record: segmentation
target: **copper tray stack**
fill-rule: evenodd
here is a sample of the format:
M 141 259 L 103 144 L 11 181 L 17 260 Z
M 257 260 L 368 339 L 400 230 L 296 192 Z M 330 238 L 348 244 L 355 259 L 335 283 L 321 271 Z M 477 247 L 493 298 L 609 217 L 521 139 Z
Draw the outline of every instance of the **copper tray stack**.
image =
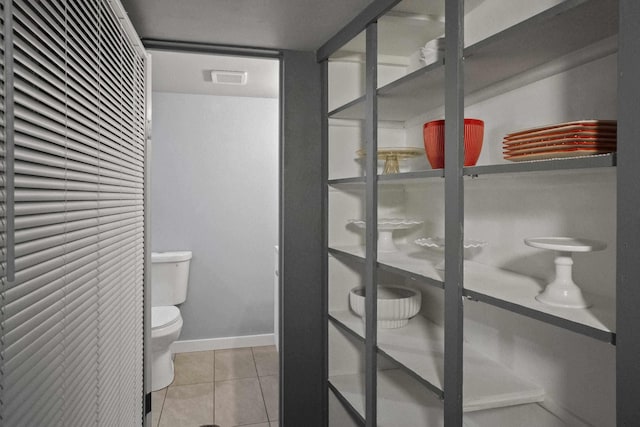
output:
M 523 130 L 506 135 L 503 141 L 503 155 L 506 160 L 515 161 L 527 161 L 571 157 L 576 157 L 616 152 L 617 122 L 613 120 L 585 120 L 579 121 L 562 123 Z

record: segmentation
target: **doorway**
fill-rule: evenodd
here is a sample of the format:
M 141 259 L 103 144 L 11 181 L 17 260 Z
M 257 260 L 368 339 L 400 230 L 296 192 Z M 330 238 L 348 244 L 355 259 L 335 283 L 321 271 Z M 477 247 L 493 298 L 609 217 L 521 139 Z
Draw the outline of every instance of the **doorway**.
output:
M 173 344 L 175 371 L 174 383 L 152 394 L 153 426 L 172 425 L 178 420 L 199 425 L 268 425 L 278 419 L 278 357 L 274 340 L 274 249 L 278 239 L 279 104 L 279 60 L 184 52 L 150 51 L 152 60 L 152 106 L 151 195 L 151 247 L 154 252 L 185 250 L 192 251 L 187 299 L 180 307 L 183 325 L 179 338 Z

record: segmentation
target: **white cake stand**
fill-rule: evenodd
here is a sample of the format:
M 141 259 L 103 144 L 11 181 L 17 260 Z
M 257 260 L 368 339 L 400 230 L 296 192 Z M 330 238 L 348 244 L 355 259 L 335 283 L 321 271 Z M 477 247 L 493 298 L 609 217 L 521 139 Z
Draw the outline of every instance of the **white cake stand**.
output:
M 555 259 L 556 275 L 554 280 L 546 286 L 545 290 L 536 297 L 537 300 L 548 305 L 567 308 L 587 308 L 591 304 L 584 298 L 580 289 L 573 280 L 572 275 L 572 267 L 573 263 L 572 256 L 572 252 L 589 252 L 602 250 L 606 248 L 606 244 L 602 242 L 598 241 L 579 238 L 561 237 L 537 237 L 524 239 L 525 244 L 537 248 L 558 251 Z
M 445 247 L 445 242 L 444 238 L 438 237 L 430 237 L 428 238 L 420 238 L 415 240 L 414 243 L 418 245 L 423 247 L 434 248 L 438 248 L 440 249 Z M 481 248 L 487 246 L 487 242 L 478 240 L 463 240 L 463 248 L 466 249 L 477 248 Z M 435 269 L 440 270 L 445 270 L 445 263 L 444 259 L 434 266 Z
M 394 218 L 382 218 L 378 220 L 378 252 L 383 253 L 388 253 L 397 252 L 398 250 L 393 240 L 393 231 L 403 229 L 408 229 L 423 223 L 423 221 L 410 219 Z M 361 228 L 366 228 L 366 222 L 362 220 L 353 219 L 348 221 L 349 224 L 353 224 Z

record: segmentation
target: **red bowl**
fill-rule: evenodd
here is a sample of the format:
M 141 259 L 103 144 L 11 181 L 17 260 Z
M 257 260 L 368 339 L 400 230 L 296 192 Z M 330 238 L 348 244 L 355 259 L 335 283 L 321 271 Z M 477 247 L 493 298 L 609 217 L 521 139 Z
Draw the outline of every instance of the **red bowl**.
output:
M 436 120 L 424 124 L 423 132 L 425 151 L 429 162 L 434 169 L 444 168 L 445 120 Z M 484 122 L 480 119 L 464 119 L 464 166 L 474 166 L 478 159 L 482 148 L 484 128 Z

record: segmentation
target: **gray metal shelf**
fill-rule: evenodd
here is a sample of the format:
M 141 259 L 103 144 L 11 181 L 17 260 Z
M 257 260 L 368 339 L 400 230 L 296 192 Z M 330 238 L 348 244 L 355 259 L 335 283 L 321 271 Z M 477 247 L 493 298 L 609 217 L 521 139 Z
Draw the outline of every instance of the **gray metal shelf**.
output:
M 571 158 L 542 160 L 525 162 L 519 162 L 504 164 L 467 167 L 463 168 L 463 174 L 469 176 L 495 174 L 557 171 L 583 169 L 616 167 L 617 159 L 616 153 L 605 154 Z
M 422 283 L 436 287 L 444 290 L 444 282 L 437 280 L 421 275 L 416 274 L 390 265 L 378 262 L 378 269 L 384 271 L 389 272 L 408 279 L 414 282 L 418 283 Z
M 468 95 L 520 74 L 616 34 L 618 26 L 618 3 L 614 0 L 568 0 L 505 30 L 464 49 L 465 82 L 464 94 Z M 444 104 L 444 62 L 440 61 L 420 69 L 378 89 L 378 118 L 382 121 L 405 121 Z M 330 117 L 335 118 L 364 120 L 364 96 L 329 112 Z
M 431 391 L 439 400 L 444 398 L 442 371 L 444 361 L 442 357 L 444 348 L 443 336 L 445 328 L 420 315 L 415 315 L 405 327 L 396 329 L 381 329 L 378 333 L 378 342 L 377 353 L 392 361 L 407 375 Z M 463 411 L 468 412 L 538 402 L 544 399 L 544 390 L 539 386 L 517 376 L 514 371 L 476 351 L 470 344 L 465 344 L 465 382 L 467 386 L 464 393 Z M 355 337 L 361 343 L 364 339 L 364 330 L 361 318 L 349 311 L 334 311 L 329 313 L 329 318 L 335 326 Z
M 467 289 L 462 292 L 469 299 L 487 304 L 549 324 L 605 342 L 615 345 L 616 341 L 616 332 L 610 332 L 595 328 L 576 322 L 513 303 L 509 301 L 497 298 Z
M 364 184 L 366 178 L 364 177 L 350 177 L 348 178 L 344 178 L 334 179 L 328 180 L 328 184 L 331 186 L 335 186 L 349 184 Z
M 328 379 L 328 387 L 334 394 L 338 400 L 347 411 L 354 421 L 362 427 L 366 425 L 364 418 L 362 416 L 351 404 L 342 394 L 339 389 L 332 384 L 331 379 Z
M 616 333 L 612 330 L 602 329 L 602 325 L 591 325 L 579 321 L 580 319 L 570 317 L 578 311 L 574 310 L 564 313 L 546 312 L 507 298 L 502 298 L 480 289 L 472 289 L 465 287 L 462 294 L 470 300 L 484 303 L 558 327 L 615 345 L 616 341 Z M 378 270 L 389 272 L 419 283 L 427 284 L 444 290 L 444 282 L 419 274 L 414 271 L 404 269 L 383 263 L 378 261 L 377 266 Z M 334 248 L 329 248 L 328 252 L 337 258 L 361 264 L 365 262 L 364 257 L 352 252 Z M 599 305 L 606 307 L 609 301 L 603 301 Z M 515 283 L 511 283 L 509 287 L 514 289 Z M 605 312 L 611 310 L 605 308 Z
M 421 171 L 384 175 L 379 175 L 378 180 L 380 184 L 401 184 L 414 182 L 420 180 L 435 178 L 444 178 L 444 169 L 433 169 L 431 170 Z
M 422 275 L 377 261 L 377 269 L 384 271 L 389 272 L 408 279 L 414 282 L 419 283 L 426 284 L 437 288 L 444 289 L 444 282 Z M 337 258 L 349 261 L 363 264 L 365 262 L 365 258 L 361 256 L 336 248 L 328 247 L 328 253 L 333 255 Z
M 381 355 L 396 364 L 401 370 L 420 383 L 436 395 L 437 399 L 444 399 L 444 391 L 435 385 L 426 380 L 419 375 L 412 369 L 408 367 L 386 352 L 378 347 L 377 350 L 377 354 Z M 329 314 L 328 317 L 333 324 L 360 342 L 364 343 L 365 339 L 347 325 L 339 320 L 339 319 Z
M 386 121 L 403 121 L 436 106 L 443 105 L 444 61 L 441 60 L 413 72 L 378 89 L 378 109 L 379 120 Z M 362 96 L 329 112 L 330 118 L 364 120 L 364 107 L 365 97 Z M 420 91 L 419 95 L 414 91 Z
M 364 109 L 365 99 L 364 95 L 347 103 L 329 112 L 328 116 L 331 118 L 338 118 L 355 119 L 364 120 L 365 111 Z
M 612 153 L 580 157 L 543 160 L 467 167 L 463 169 L 464 176 L 475 176 L 501 174 L 530 173 L 554 171 L 568 171 L 584 169 L 606 168 L 617 167 L 617 153 Z M 411 184 L 434 178 L 444 178 L 444 169 L 434 169 L 430 170 L 383 175 L 378 175 L 378 181 L 380 185 L 391 184 Z M 335 186 L 350 184 L 365 184 L 365 176 L 329 180 L 328 185 Z
M 365 260 L 364 257 L 356 255 L 352 253 L 335 248 L 329 247 L 328 249 L 328 253 L 335 256 L 337 258 L 353 262 L 360 263 L 364 263 Z

